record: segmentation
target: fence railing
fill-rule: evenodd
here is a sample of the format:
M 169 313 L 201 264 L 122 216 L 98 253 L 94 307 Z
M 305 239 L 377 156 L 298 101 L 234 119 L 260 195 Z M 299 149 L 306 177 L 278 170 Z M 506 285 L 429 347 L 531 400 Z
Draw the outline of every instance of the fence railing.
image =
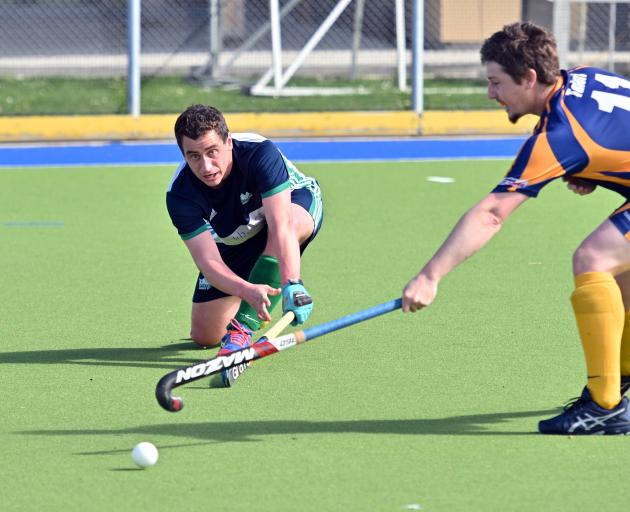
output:
M 128 112 L 139 114 L 140 79 L 162 76 L 186 77 L 212 87 L 231 83 L 246 84 L 253 93 L 271 84 L 273 94 L 278 94 L 299 78 L 343 77 L 348 83 L 368 77 L 397 76 L 400 90 L 417 81 L 415 89 L 407 89 L 413 98 L 412 108 L 422 111 L 422 83 L 425 78 L 482 78 L 478 50 L 483 39 L 506 23 L 527 18 L 555 30 L 563 65 L 590 64 L 626 73 L 630 70 L 630 0 L 271 0 L 13 0 L 0 1 L 0 77 L 120 77 L 129 79 Z

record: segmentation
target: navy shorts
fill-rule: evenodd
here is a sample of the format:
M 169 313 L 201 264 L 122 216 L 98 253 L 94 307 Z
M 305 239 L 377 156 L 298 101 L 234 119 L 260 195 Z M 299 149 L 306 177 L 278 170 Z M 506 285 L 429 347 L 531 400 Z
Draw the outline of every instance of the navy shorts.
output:
M 252 239 L 236 248 L 232 247 L 221 253 L 224 263 L 236 274 L 243 279 L 247 280 L 258 258 L 263 254 L 267 241 L 267 226 Z M 291 202 L 304 208 L 314 219 L 315 227 L 310 237 L 300 246 L 301 254 L 316 236 L 322 225 L 323 217 L 321 197 L 306 189 L 296 189 L 291 192 Z M 200 272 L 199 274 L 193 295 L 193 302 L 197 303 L 208 302 L 228 295 L 210 284 Z

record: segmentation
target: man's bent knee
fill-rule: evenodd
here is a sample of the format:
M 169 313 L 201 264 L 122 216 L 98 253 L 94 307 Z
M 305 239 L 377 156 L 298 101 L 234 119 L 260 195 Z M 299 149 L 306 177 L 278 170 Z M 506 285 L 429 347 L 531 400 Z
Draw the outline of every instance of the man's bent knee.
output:
M 212 334 L 208 334 L 201 329 L 197 329 L 193 326 L 191 329 L 190 337 L 192 341 L 202 348 L 211 348 L 216 347 L 220 344 L 221 338 L 224 332 L 217 336 Z
M 601 256 L 598 251 L 591 247 L 584 244 L 577 248 L 573 255 L 573 263 L 572 261 L 574 275 L 579 275 L 588 272 L 601 271 L 600 265 L 601 261 Z
M 574 274 L 578 275 L 587 272 L 608 272 L 616 275 L 627 270 L 630 265 L 630 244 L 625 237 L 610 220 L 606 220 L 580 244 L 573 256 L 573 264 Z
M 190 338 L 199 346 L 205 348 L 211 348 L 219 345 L 223 336 L 225 335 L 228 321 L 222 322 L 208 322 L 205 318 L 200 315 L 193 315 L 191 326 Z
M 239 299 L 235 297 L 224 297 L 224 298 L 202 303 L 193 303 L 192 308 L 190 337 L 197 345 L 206 348 L 219 346 L 222 337 L 225 335 L 227 326 L 231 318 L 235 315 L 240 303 Z
M 315 229 L 315 225 L 314 220 L 310 214 L 305 209 L 298 205 L 292 203 L 292 229 L 299 243 L 301 244 L 310 238 Z

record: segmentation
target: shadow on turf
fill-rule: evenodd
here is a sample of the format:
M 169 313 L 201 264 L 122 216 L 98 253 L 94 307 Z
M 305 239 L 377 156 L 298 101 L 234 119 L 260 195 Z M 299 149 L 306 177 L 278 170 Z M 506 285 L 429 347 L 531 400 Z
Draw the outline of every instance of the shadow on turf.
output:
M 214 350 L 201 350 L 192 342 L 188 340 L 180 340 L 166 345 L 153 348 L 90 348 L 51 350 L 37 350 L 0 353 L 0 364 L 6 363 L 17 364 L 72 364 L 106 366 L 160 368 L 170 369 L 178 368 L 204 359 L 208 359 L 214 356 Z M 177 352 L 181 350 L 187 350 L 192 354 L 188 357 L 177 357 Z
M 489 435 L 493 436 L 514 435 L 530 435 L 536 433 L 536 421 L 532 420 L 531 431 L 511 431 L 505 427 L 497 430 L 496 425 L 507 423 L 511 420 L 527 417 L 543 417 L 557 413 L 557 409 L 545 410 L 453 416 L 441 418 L 408 419 L 398 420 L 316 421 L 255 421 L 233 422 L 181 423 L 150 425 L 118 430 L 101 429 L 87 430 L 43 430 L 18 432 L 19 434 L 60 436 L 83 435 L 103 435 L 140 434 L 148 436 L 169 436 L 202 439 L 211 442 L 228 442 L 261 441 L 267 436 L 284 435 L 297 440 L 297 436 L 311 434 L 345 434 L 349 433 L 374 434 L 429 435 Z

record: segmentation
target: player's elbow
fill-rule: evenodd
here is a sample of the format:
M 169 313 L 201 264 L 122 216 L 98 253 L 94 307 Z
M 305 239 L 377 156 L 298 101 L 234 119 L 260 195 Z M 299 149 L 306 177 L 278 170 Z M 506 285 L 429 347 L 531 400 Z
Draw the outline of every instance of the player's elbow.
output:
M 485 211 L 480 216 L 480 230 L 479 235 L 485 237 L 491 237 L 495 235 L 501 228 L 503 224 L 504 219 L 500 216 L 493 212 Z M 482 233 L 487 233 L 483 236 Z
M 491 210 L 486 212 L 486 224 L 492 227 L 495 227 L 498 231 L 503 224 L 507 218 L 507 217 L 503 215 L 497 210 Z
M 483 219 L 484 224 L 493 228 L 499 230 L 514 210 L 529 197 L 525 195 L 510 193 L 491 193 L 479 203 L 476 207 Z
M 500 229 L 507 217 L 506 215 L 503 215 L 500 209 L 492 205 L 482 202 L 475 208 L 477 216 L 481 225 L 489 229 L 496 231 Z

